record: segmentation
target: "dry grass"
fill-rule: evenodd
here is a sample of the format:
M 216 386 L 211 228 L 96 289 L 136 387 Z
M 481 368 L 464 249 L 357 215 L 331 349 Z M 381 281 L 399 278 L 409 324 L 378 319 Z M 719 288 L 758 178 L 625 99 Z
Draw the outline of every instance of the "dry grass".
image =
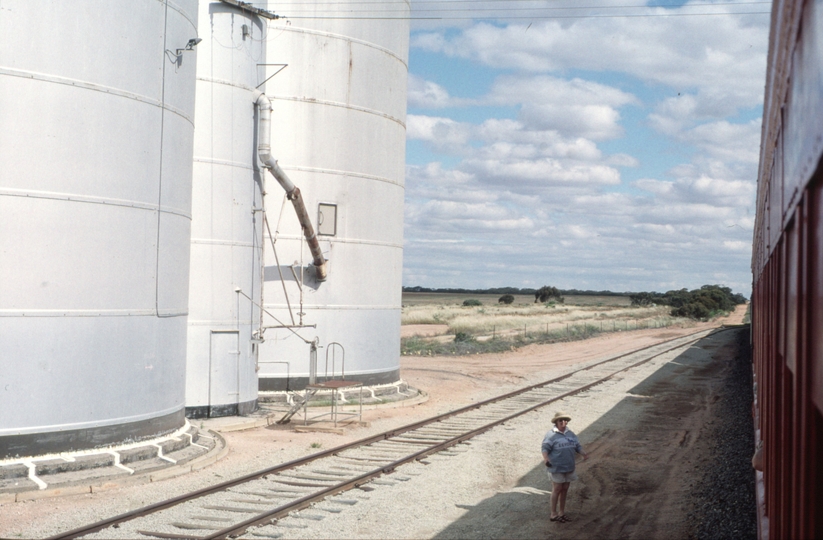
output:
M 672 319 L 669 315 L 670 308 L 666 306 L 646 307 L 600 306 L 587 306 L 564 304 L 531 304 L 506 305 L 498 304 L 475 307 L 465 307 L 461 305 L 426 304 L 404 305 L 401 319 L 402 325 L 437 324 L 449 325 L 449 333 L 465 332 L 474 335 L 479 335 L 495 331 L 520 330 L 531 327 L 535 332 L 541 328 L 547 331 L 563 327 L 568 323 L 581 324 L 585 323 L 608 330 L 618 326 L 625 328 L 625 321 L 638 322 L 642 327 L 646 322 L 668 320 Z M 619 321 L 620 325 L 612 325 L 611 321 Z
M 614 309 L 569 307 L 560 307 L 537 309 L 532 311 L 520 310 L 508 314 L 504 308 L 482 312 L 482 308 L 475 313 L 456 316 L 448 322 L 451 333 L 464 332 L 472 334 L 481 334 L 508 330 L 529 331 L 530 326 L 533 331 L 549 331 L 562 328 L 569 324 L 581 325 L 586 324 L 607 330 L 615 329 L 619 326 L 625 329 L 627 321 L 642 325 L 648 321 L 668 318 L 669 309 L 664 307 L 629 309 L 618 308 Z M 619 321 L 620 325 L 611 325 L 613 321 Z M 606 322 L 610 324 L 600 324 Z
M 453 340 L 449 335 L 458 336 L 462 344 L 450 354 L 462 354 L 457 349 L 467 348 L 472 353 L 482 344 L 493 349 L 495 344 L 506 348 L 540 340 L 576 339 L 596 333 L 629 330 L 648 327 L 663 327 L 675 324 L 689 324 L 689 320 L 671 317 L 669 306 L 631 307 L 626 297 L 566 297 L 566 303 L 535 304 L 532 297 L 519 296 L 512 305 L 497 304 L 498 296 L 466 295 L 426 293 L 403 294 L 402 325 L 447 325 L 447 330 L 437 336 L 404 339 L 403 350 L 405 354 L 419 354 L 430 346 L 437 348 Z M 476 307 L 462 306 L 462 301 L 469 298 L 480 300 L 484 305 Z M 493 343 L 502 340 L 509 343 Z

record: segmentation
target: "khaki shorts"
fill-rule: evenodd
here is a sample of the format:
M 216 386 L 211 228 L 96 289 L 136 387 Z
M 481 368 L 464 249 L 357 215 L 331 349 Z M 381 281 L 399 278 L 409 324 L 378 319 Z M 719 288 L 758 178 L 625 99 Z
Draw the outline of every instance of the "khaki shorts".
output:
M 554 483 L 558 483 L 559 484 L 574 481 L 579 479 L 574 471 L 566 473 L 554 473 L 549 469 L 548 474 L 549 479 Z

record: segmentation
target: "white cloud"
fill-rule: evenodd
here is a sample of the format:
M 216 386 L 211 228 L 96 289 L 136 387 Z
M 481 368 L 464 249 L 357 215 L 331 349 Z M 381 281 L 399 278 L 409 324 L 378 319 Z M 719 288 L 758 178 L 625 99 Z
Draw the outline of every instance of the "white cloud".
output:
M 756 187 L 753 180 L 733 178 L 725 178 L 721 176 L 710 176 L 704 172 L 693 176 L 687 176 L 681 177 L 674 181 L 662 181 L 654 179 L 643 179 L 633 182 L 634 186 L 653 194 L 657 196 L 656 200 L 669 203 L 710 204 L 717 207 L 724 206 L 743 208 L 752 203 L 755 193 Z
M 745 214 L 744 206 L 754 197 L 752 184 L 739 179 L 710 178 L 706 176 L 685 177 L 670 181 L 647 179 L 633 183 L 640 193 L 603 191 L 608 185 L 589 184 L 543 185 L 538 181 L 529 184 L 528 177 L 540 178 L 534 169 L 510 171 L 513 176 L 507 178 L 499 164 L 463 161 L 458 168 L 449 169 L 435 164 L 424 167 L 410 167 L 408 177 L 406 267 L 406 284 L 423 283 L 432 286 L 497 286 L 503 283 L 525 286 L 551 283 L 561 287 L 624 290 L 666 290 L 719 281 L 747 294 L 749 280 L 746 276 L 753 219 Z M 452 272 L 456 260 L 468 260 L 473 262 L 472 285 L 467 284 L 465 274 Z M 704 270 L 725 274 L 725 280 L 711 280 Z M 429 240 L 453 239 L 457 244 L 440 243 L 433 247 Z
M 751 243 L 743 241 L 724 241 L 723 244 L 724 247 L 733 251 L 743 252 L 745 253 L 751 251 Z
M 448 118 L 417 115 L 407 115 L 406 128 L 407 139 L 424 141 L 430 146 L 442 152 L 448 153 L 461 154 L 468 150 L 468 144 L 472 137 L 472 131 L 471 126 Z
M 576 136 L 599 140 L 620 136 L 623 132 L 618 123 L 620 116 L 616 108 L 638 102 L 635 97 L 616 88 L 578 78 L 567 80 L 546 76 L 513 75 L 496 78 L 490 94 L 479 101 L 487 103 L 509 105 L 516 104 L 521 106 L 519 117 L 525 128 L 539 130 L 557 130 L 568 136 Z
M 429 200 L 419 205 L 411 204 L 407 210 L 406 217 L 407 223 L 414 223 L 419 229 L 440 235 L 451 233 L 457 233 L 461 235 L 482 233 L 486 234 L 489 230 L 494 236 L 518 230 L 522 231 L 533 229 L 534 223 L 530 217 L 522 215 L 495 202 L 470 203 L 448 200 Z
M 558 160 L 550 159 L 526 160 L 481 160 L 469 159 L 463 162 L 463 167 L 477 176 L 485 183 L 511 185 L 520 190 L 532 192 L 533 188 L 544 188 L 561 184 L 565 184 L 583 187 L 594 185 L 616 185 L 620 183 L 620 176 L 618 171 L 614 168 L 602 165 L 567 165 Z
M 704 152 L 710 157 L 722 159 L 726 163 L 737 161 L 757 164 L 759 160 L 759 146 L 761 131 L 761 121 L 757 120 L 742 124 L 735 124 L 725 120 L 698 125 L 677 137 L 686 142 L 693 144 Z
M 667 98 L 656 106 L 656 111 L 649 115 L 650 123 L 658 132 L 669 135 L 675 135 L 681 131 L 686 125 L 691 124 L 696 118 L 697 100 L 694 94 L 686 94 L 680 96 Z
M 450 97 L 448 92 L 441 86 L 434 82 L 425 80 L 410 73 L 408 80 L 407 100 L 410 107 L 429 108 L 441 108 L 449 106 L 450 102 Z
M 716 16 L 712 17 L 663 17 L 532 21 L 501 26 L 480 22 L 454 35 L 441 31 L 420 33 L 412 37 L 412 46 L 453 57 L 470 59 L 495 68 L 539 72 L 560 72 L 571 69 L 621 72 L 683 92 L 699 89 L 705 113 L 715 109 L 715 115 L 729 115 L 729 109 L 756 106 L 761 100 L 768 31 L 768 16 Z M 654 8 L 650 12 L 674 14 L 685 10 Z M 715 12 L 724 8 L 716 5 Z
M 459 131 L 460 124 L 449 118 L 415 115 L 408 115 L 406 125 L 406 134 L 408 139 L 417 139 L 421 140 L 434 141 L 446 133 Z
M 604 163 L 617 167 L 637 167 L 640 163 L 638 159 L 633 156 L 627 154 L 619 153 L 608 156 Z
M 488 118 L 479 125 L 456 121 L 446 117 L 412 114 L 407 117 L 407 139 L 422 141 L 433 150 L 463 157 L 465 161 L 461 169 L 484 178 L 490 183 L 498 183 L 502 180 L 519 182 L 533 187 L 538 184 L 614 185 L 620 182 L 618 166 L 637 166 L 639 160 L 625 154 L 605 157 L 594 141 L 616 137 L 623 132 L 619 124 L 619 107 L 637 102 L 636 97 L 609 86 L 576 78 L 569 81 L 548 76 L 506 76 L 498 78 L 487 95 L 473 100 L 463 100 L 461 105 L 502 105 L 520 107 L 518 119 Z
M 538 130 L 529 129 L 520 121 L 505 119 L 488 119 L 474 129 L 474 133 L 477 139 L 489 144 L 478 149 L 475 155 L 479 157 L 545 157 L 566 158 L 587 161 L 601 159 L 602 153 L 594 142 L 582 137 L 565 137 L 558 131 L 554 129 Z

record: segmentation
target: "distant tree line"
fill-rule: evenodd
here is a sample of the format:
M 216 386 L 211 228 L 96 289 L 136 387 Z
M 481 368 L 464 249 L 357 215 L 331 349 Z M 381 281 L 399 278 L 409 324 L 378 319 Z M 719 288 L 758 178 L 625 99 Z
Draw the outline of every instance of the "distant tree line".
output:
M 686 317 L 694 319 L 706 319 L 725 312 L 731 312 L 737 305 L 746 303 L 746 297 L 740 294 L 733 293 L 730 288 L 720 285 L 704 285 L 700 288 L 689 291 L 689 289 L 671 290 L 664 293 L 650 292 L 630 293 L 632 306 L 667 305 L 672 307 L 671 316 Z
M 514 302 L 514 295 L 534 295 L 535 302 L 564 301 L 564 295 L 577 296 L 619 296 L 630 297 L 632 306 L 668 305 L 672 308 L 671 315 L 696 319 L 706 319 L 722 313 L 732 311 L 736 305 L 744 304 L 747 300 L 745 296 L 735 293 L 728 287 L 720 285 L 704 285 L 698 289 L 689 291 L 689 289 L 671 290 L 664 293 L 652 292 L 615 292 L 606 290 L 600 291 L 569 289 L 560 289 L 546 285 L 538 289 L 530 288 L 505 287 L 484 289 L 444 288 L 428 288 L 419 286 L 403 287 L 402 292 L 466 294 L 500 294 L 499 303 L 508 304 Z
M 403 286 L 402 292 L 427 293 L 439 293 L 462 294 L 501 294 L 524 295 L 530 295 L 534 294 L 535 289 L 531 288 L 501 287 L 502 288 L 479 289 L 449 288 L 429 288 L 418 286 L 407 287 Z
M 439 293 L 462 294 L 527 295 L 532 296 L 540 289 L 530 288 L 506 287 L 483 289 L 445 288 L 428 288 L 420 286 L 402 287 L 402 292 L 421 293 Z M 582 290 L 574 289 L 557 289 L 560 295 L 585 296 L 627 296 L 631 293 L 622 292 Z

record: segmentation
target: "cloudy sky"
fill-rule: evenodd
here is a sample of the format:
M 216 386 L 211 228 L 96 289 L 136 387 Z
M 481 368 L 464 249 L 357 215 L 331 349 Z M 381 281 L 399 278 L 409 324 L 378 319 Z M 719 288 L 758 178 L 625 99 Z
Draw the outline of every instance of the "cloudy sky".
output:
M 770 2 L 691 2 L 619 0 L 451 2 L 413 1 L 408 108 L 404 286 L 483 288 L 504 286 L 659 291 L 721 282 L 748 296 L 751 288 L 750 263 Z

